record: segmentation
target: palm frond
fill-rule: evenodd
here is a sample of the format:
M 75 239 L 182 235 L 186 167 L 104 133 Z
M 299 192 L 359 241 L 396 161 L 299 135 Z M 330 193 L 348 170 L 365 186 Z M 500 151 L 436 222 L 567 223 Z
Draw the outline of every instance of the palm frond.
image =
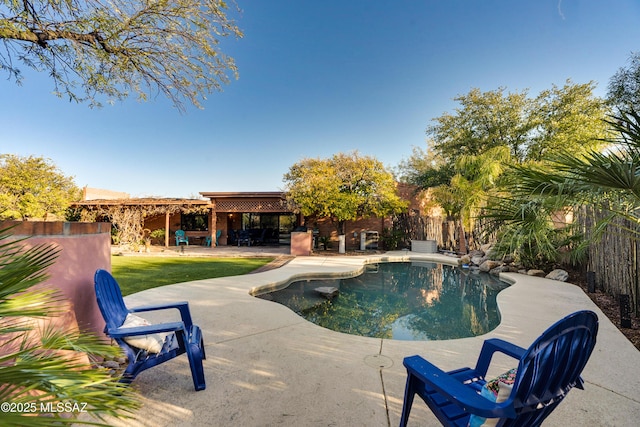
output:
M 48 426 L 77 424 L 110 425 L 102 418 L 107 415 L 121 418 L 129 416 L 139 403 L 133 390 L 118 382 L 118 378 L 110 375 L 109 371 L 92 365 L 91 359 L 120 354 L 120 349 L 101 342 L 98 338 L 81 331 L 47 327 L 39 329 L 37 319 L 58 316 L 62 311 L 58 303 L 62 300 L 61 292 L 34 287 L 47 279 L 46 268 L 53 265 L 59 251 L 52 245 L 40 245 L 24 250 L 23 240 L 11 240 L 9 230 L 0 230 L 0 340 L 2 351 L 0 358 L 0 401 L 32 406 L 37 412 L 3 413 L 1 425 L 6 426 Z M 76 418 L 77 412 L 68 413 L 52 410 L 52 405 L 80 403 L 96 418 L 89 420 Z

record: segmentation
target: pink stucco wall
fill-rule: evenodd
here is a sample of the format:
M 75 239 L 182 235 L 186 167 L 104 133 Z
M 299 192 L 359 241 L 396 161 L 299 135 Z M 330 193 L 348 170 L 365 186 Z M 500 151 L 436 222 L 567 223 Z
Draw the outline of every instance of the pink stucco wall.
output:
M 291 232 L 291 246 L 290 251 L 291 255 L 300 256 L 307 256 L 311 254 L 312 236 L 311 231 L 307 232 Z
M 73 308 L 77 322 L 80 327 L 94 332 L 99 336 L 103 336 L 104 322 L 97 306 L 93 284 L 93 278 L 96 270 L 101 268 L 111 272 L 110 233 L 111 225 L 107 223 L 33 222 L 14 222 L 6 221 L 0 223 L 0 230 L 12 224 L 18 224 L 11 232 L 14 239 L 29 237 L 23 243 L 25 247 L 31 247 L 44 243 L 54 243 L 60 250 L 57 260 L 47 271 L 50 277 L 43 286 L 52 286 L 61 291 Z

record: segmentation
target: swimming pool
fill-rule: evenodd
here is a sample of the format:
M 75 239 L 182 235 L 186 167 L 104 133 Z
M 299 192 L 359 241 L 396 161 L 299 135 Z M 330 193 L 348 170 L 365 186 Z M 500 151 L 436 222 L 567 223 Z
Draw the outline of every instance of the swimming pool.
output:
M 363 273 L 357 277 L 337 279 L 331 278 L 321 279 L 315 278 L 296 280 L 283 289 L 256 296 L 282 304 L 306 319 L 318 325 L 332 330 L 361 336 L 402 340 L 441 340 L 470 337 L 485 334 L 499 325 L 500 317 L 496 302 L 496 295 L 509 285 L 490 275 L 466 269 L 428 262 L 390 262 L 366 265 Z

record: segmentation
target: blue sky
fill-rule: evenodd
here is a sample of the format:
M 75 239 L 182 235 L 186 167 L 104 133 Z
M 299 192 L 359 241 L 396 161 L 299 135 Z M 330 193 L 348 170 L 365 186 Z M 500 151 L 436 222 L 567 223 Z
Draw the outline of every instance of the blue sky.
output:
M 446 0 L 324 0 L 236 0 L 242 11 L 236 18 L 246 37 L 223 41 L 223 50 L 235 58 L 241 74 L 220 92 L 209 95 L 202 111 L 190 106 L 183 115 L 160 95 L 142 103 L 132 99 L 96 110 L 52 96 L 53 85 L 46 74 L 26 73 L 22 87 L 6 79 L 0 79 L 0 153 L 49 157 L 65 174 L 73 176 L 77 185 L 128 192 L 135 197 L 192 197 L 203 191 L 275 191 L 283 188 L 282 177 L 291 165 L 305 157 L 328 157 L 335 153 L 357 150 L 393 167 L 410 155 L 413 146 L 425 147 L 425 131 L 431 120 L 455 109 L 454 97 L 477 87 L 484 91 L 506 87 L 510 92 L 528 89 L 531 96 L 571 79 L 575 83 L 597 82 L 597 95 L 604 96 L 609 78 L 626 63 L 631 52 L 640 50 L 640 3 L 636 0 Z

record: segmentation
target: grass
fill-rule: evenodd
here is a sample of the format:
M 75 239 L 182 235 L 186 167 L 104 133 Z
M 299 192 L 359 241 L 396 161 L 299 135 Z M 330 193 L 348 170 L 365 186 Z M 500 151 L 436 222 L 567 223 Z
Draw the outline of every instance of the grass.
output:
M 112 273 L 120 285 L 123 296 L 164 285 L 204 279 L 247 274 L 273 260 L 273 258 L 211 258 L 159 257 L 155 258 L 149 257 L 134 257 L 112 256 Z

